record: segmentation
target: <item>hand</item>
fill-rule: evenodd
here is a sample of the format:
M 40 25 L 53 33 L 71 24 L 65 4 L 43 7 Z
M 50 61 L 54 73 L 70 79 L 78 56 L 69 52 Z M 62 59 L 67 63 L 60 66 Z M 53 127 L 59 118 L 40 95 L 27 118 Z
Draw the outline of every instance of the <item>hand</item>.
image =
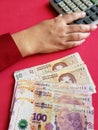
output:
M 53 52 L 70 48 L 77 46 L 83 43 L 88 36 L 90 35 L 90 31 L 92 31 L 96 29 L 98 27 L 95 25 L 85 25 L 81 24 L 75 25 L 77 24 L 71 24 L 73 21 L 84 17 L 85 15 L 85 13 L 83 12 L 76 12 L 66 15 L 59 15 L 58 17 L 52 18 L 54 19 L 44 21 L 35 26 L 29 28 L 22 31 L 16 33 L 12 35 L 13 39 L 15 40 L 16 44 L 20 51 L 23 57 L 39 53 L 48 53 Z

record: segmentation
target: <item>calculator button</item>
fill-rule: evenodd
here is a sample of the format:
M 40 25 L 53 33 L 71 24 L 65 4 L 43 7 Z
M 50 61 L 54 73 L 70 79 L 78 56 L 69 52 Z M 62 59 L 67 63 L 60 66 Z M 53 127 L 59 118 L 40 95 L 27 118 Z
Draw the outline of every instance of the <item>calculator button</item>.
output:
M 96 13 L 96 14 L 98 18 L 98 10 Z
M 74 21 L 75 24 L 85 24 L 83 20 L 84 19 L 82 19 Z
M 63 1 L 62 1 L 57 4 L 61 7 L 64 7 L 65 5 Z
M 92 20 L 88 17 L 84 19 L 84 22 L 87 24 L 91 24 L 92 22 Z
M 84 3 L 88 1 L 89 0 L 82 0 Z
M 74 3 L 70 3 L 69 6 L 69 7 L 73 9 L 77 7 L 76 6 Z
M 89 9 L 90 10 L 87 10 L 85 11 L 88 16 L 93 15 L 95 13 L 93 11 Z
M 74 12 L 78 11 L 82 11 L 77 7 L 73 9 Z
M 87 6 L 83 4 L 81 4 L 80 7 L 82 10 L 86 10 L 87 8 Z
M 95 5 L 92 3 L 93 2 L 88 1 L 85 3 L 88 7 Z
M 94 15 L 90 16 L 93 21 L 94 19 L 94 21 L 98 19 L 98 17 L 95 13 Z
M 74 12 L 71 10 L 67 12 L 68 14 Z
M 96 11 L 98 11 L 98 6 L 93 6 L 91 9 L 91 10 Z
M 62 9 L 67 13 L 71 11 L 69 7 L 67 6 L 63 6 Z
M 98 14 L 98 10 L 96 10 L 97 15 Z
M 71 0 L 62 0 L 67 4 L 71 3 Z
M 76 4 L 79 6 L 83 4 L 82 3 L 80 0 L 78 0 Z
M 72 0 L 76 5 L 78 3 L 82 1 L 78 0 Z
M 54 2 L 58 3 L 63 0 L 54 0 Z

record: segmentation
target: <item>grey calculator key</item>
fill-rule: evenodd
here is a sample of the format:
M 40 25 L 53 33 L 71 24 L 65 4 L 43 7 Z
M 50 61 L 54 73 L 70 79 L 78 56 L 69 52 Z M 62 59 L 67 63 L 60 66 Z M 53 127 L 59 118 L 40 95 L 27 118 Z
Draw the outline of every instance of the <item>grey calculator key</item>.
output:
M 91 24 L 92 22 L 92 20 L 88 17 L 86 18 L 85 18 L 84 22 L 87 24 Z
M 71 3 L 71 0 L 62 0 L 67 4 Z
M 81 1 L 79 0 L 72 0 L 75 4 Z
M 74 12 L 71 10 L 67 12 L 68 14 Z
M 66 13 L 70 12 L 70 8 L 67 6 L 65 6 L 61 8 L 63 8 L 63 9 Z
M 81 4 L 80 7 L 82 10 L 86 10 L 87 8 L 87 6 L 83 4 Z
M 53 0 L 57 3 L 58 3 L 63 0 Z
M 79 19 L 79 20 L 74 21 L 75 24 L 85 24 L 83 19 Z
M 80 5 L 83 3 L 79 0 L 75 3 L 80 7 Z
M 89 7 L 94 5 L 91 1 L 87 1 L 85 4 Z
M 92 7 L 91 10 L 96 11 L 98 10 L 98 5 L 97 7 L 96 5 Z
M 76 11 L 82 11 L 77 7 L 73 9 L 74 13 Z
M 90 16 L 93 21 L 94 19 L 94 21 L 98 19 L 98 17 L 95 13 L 94 15 Z
M 98 11 L 97 9 L 96 14 L 98 17 Z
M 84 3 L 88 1 L 89 0 L 82 0 Z
M 95 13 L 91 10 L 89 8 L 86 12 L 87 15 L 89 16 L 94 14 Z
M 65 5 L 63 1 L 62 1 L 57 4 L 61 7 L 64 7 Z
M 70 3 L 69 6 L 69 7 L 73 9 L 77 7 L 76 6 L 74 3 Z

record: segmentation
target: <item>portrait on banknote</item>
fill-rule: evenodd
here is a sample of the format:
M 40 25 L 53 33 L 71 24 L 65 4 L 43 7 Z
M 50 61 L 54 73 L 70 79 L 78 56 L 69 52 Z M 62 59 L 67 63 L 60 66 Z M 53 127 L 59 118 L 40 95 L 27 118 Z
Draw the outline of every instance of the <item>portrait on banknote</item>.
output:
M 54 64 L 52 68 L 53 71 L 58 71 L 65 67 L 67 67 L 67 64 L 63 62 L 59 62 L 55 64 Z
M 85 130 L 86 125 L 85 122 L 86 121 L 85 116 L 81 113 L 77 112 L 73 112 L 71 113 L 66 109 L 61 109 L 58 114 L 56 118 L 57 118 L 57 125 L 58 129 L 56 130 Z
M 74 75 L 73 75 L 70 73 L 65 73 L 61 75 L 60 75 L 58 80 L 60 81 L 58 82 L 71 83 L 76 83 L 76 79 L 75 79 Z

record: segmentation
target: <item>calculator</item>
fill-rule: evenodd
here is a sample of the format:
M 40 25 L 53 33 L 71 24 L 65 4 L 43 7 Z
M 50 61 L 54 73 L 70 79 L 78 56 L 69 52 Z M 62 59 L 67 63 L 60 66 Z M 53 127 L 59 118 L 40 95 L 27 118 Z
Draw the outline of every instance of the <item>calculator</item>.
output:
M 86 16 L 84 18 L 74 21 L 75 24 L 98 24 L 98 0 L 50 0 L 50 3 L 57 12 L 64 15 L 65 14 L 67 14 L 78 11 L 84 11 L 86 12 Z

